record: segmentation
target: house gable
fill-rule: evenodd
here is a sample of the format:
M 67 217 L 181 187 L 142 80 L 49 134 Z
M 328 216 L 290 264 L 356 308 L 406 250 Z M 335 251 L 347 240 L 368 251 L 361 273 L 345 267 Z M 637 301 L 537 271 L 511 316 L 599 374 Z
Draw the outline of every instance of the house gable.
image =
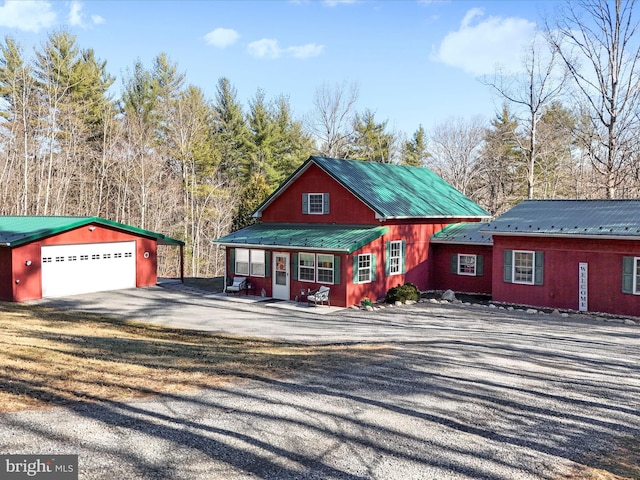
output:
M 330 176 L 316 165 L 312 163 L 300 173 L 298 177 L 268 203 L 261 213 L 261 220 L 266 223 L 273 222 L 293 223 L 342 224 L 374 224 L 378 223 L 375 212 L 340 183 Z M 315 214 L 303 213 L 303 196 L 308 194 L 328 194 L 328 201 L 329 213 L 323 214 Z

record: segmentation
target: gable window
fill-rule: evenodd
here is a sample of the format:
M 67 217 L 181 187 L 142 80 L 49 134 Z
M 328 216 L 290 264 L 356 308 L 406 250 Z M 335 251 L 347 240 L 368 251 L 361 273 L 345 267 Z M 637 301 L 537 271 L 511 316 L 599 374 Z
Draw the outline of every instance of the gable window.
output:
M 308 281 L 312 282 L 315 281 L 315 255 L 311 253 L 299 253 L 299 281 Z
M 235 273 L 241 275 L 249 275 L 249 249 L 235 249 Z
M 508 283 L 513 283 L 529 285 L 543 285 L 544 253 L 540 252 L 517 250 L 504 250 L 504 281 Z
M 368 283 L 374 281 L 376 276 L 376 258 L 375 254 L 362 254 L 354 256 L 353 269 L 353 283 L 359 284 L 360 283 Z
M 329 193 L 305 193 L 302 197 L 303 214 L 329 214 Z

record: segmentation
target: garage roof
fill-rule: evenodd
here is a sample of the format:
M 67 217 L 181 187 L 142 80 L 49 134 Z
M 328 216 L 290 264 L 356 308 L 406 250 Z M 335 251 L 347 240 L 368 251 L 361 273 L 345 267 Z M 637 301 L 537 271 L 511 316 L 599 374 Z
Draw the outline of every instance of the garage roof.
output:
M 330 224 L 318 224 L 310 225 L 271 223 L 261 223 L 243 229 L 218 239 L 213 243 L 229 246 L 293 249 L 300 250 L 325 251 L 350 253 L 380 237 L 389 231 L 388 227 L 362 225 L 358 226 L 350 226 Z
M 46 216 L 0 216 L 0 246 L 14 247 L 35 241 L 80 227 L 93 224 L 116 229 L 140 236 L 155 239 L 162 245 L 184 245 L 184 242 L 166 236 L 161 234 L 141 229 L 117 222 L 108 220 L 98 217 L 47 216 Z
M 434 243 L 460 244 L 483 245 L 491 246 L 493 244 L 492 235 L 480 232 L 487 229 L 487 223 L 478 223 L 480 222 L 464 223 L 455 223 L 448 226 L 431 237 L 431 242 Z
M 482 233 L 492 235 L 508 235 L 547 236 L 597 238 L 631 238 L 636 239 L 640 237 L 640 200 L 634 199 L 600 199 L 598 200 L 525 200 L 488 224 Z

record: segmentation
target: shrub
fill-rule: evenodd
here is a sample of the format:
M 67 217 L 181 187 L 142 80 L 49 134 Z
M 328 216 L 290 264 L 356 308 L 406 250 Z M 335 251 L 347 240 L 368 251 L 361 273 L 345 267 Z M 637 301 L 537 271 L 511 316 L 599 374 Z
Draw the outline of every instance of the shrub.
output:
M 420 296 L 419 292 L 416 286 L 411 283 L 405 283 L 403 286 L 399 285 L 388 290 L 385 299 L 385 303 L 394 303 L 397 301 L 405 302 L 407 300 L 411 300 L 415 301 L 419 300 Z

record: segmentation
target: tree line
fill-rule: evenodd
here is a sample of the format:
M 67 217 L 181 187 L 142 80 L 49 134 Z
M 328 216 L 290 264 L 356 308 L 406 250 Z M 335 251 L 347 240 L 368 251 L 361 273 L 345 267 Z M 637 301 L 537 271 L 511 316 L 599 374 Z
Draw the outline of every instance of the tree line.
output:
M 421 125 L 409 136 L 389 129 L 386 120 L 378 120 L 373 109 L 357 110 L 358 85 L 321 85 L 315 90 L 313 114 L 298 119 L 285 95 L 271 98 L 260 88 L 244 106 L 229 78 L 218 79 L 214 99 L 207 98 L 201 88 L 188 83 L 185 74 L 162 52 L 149 67 L 138 61 L 123 75 L 121 92 L 116 98 L 110 91 L 115 80 L 93 50 L 79 47 L 74 36 L 65 30 L 50 33 L 44 43 L 29 57 L 10 35 L 0 45 L 0 215 L 66 215 L 99 216 L 166 234 L 185 241 L 187 276 L 212 276 L 222 272 L 222 257 L 210 240 L 252 223 L 251 212 L 311 154 L 428 167 L 493 214 L 500 214 L 524 198 L 606 198 L 638 196 L 640 185 L 638 130 L 640 85 L 638 33 L 633 0 L 588 0 L 568 4 L 553 25 L 547 24 L 523 54 L 523 68 L 517 73 L 499 71 L 481 80 L 500 97 L 503 107 L 489 122 L 482 117 L 449 119 L 426 131 Z M 161 274 L 175 274 L 178 264 L 176 251 L 163 252 Z

